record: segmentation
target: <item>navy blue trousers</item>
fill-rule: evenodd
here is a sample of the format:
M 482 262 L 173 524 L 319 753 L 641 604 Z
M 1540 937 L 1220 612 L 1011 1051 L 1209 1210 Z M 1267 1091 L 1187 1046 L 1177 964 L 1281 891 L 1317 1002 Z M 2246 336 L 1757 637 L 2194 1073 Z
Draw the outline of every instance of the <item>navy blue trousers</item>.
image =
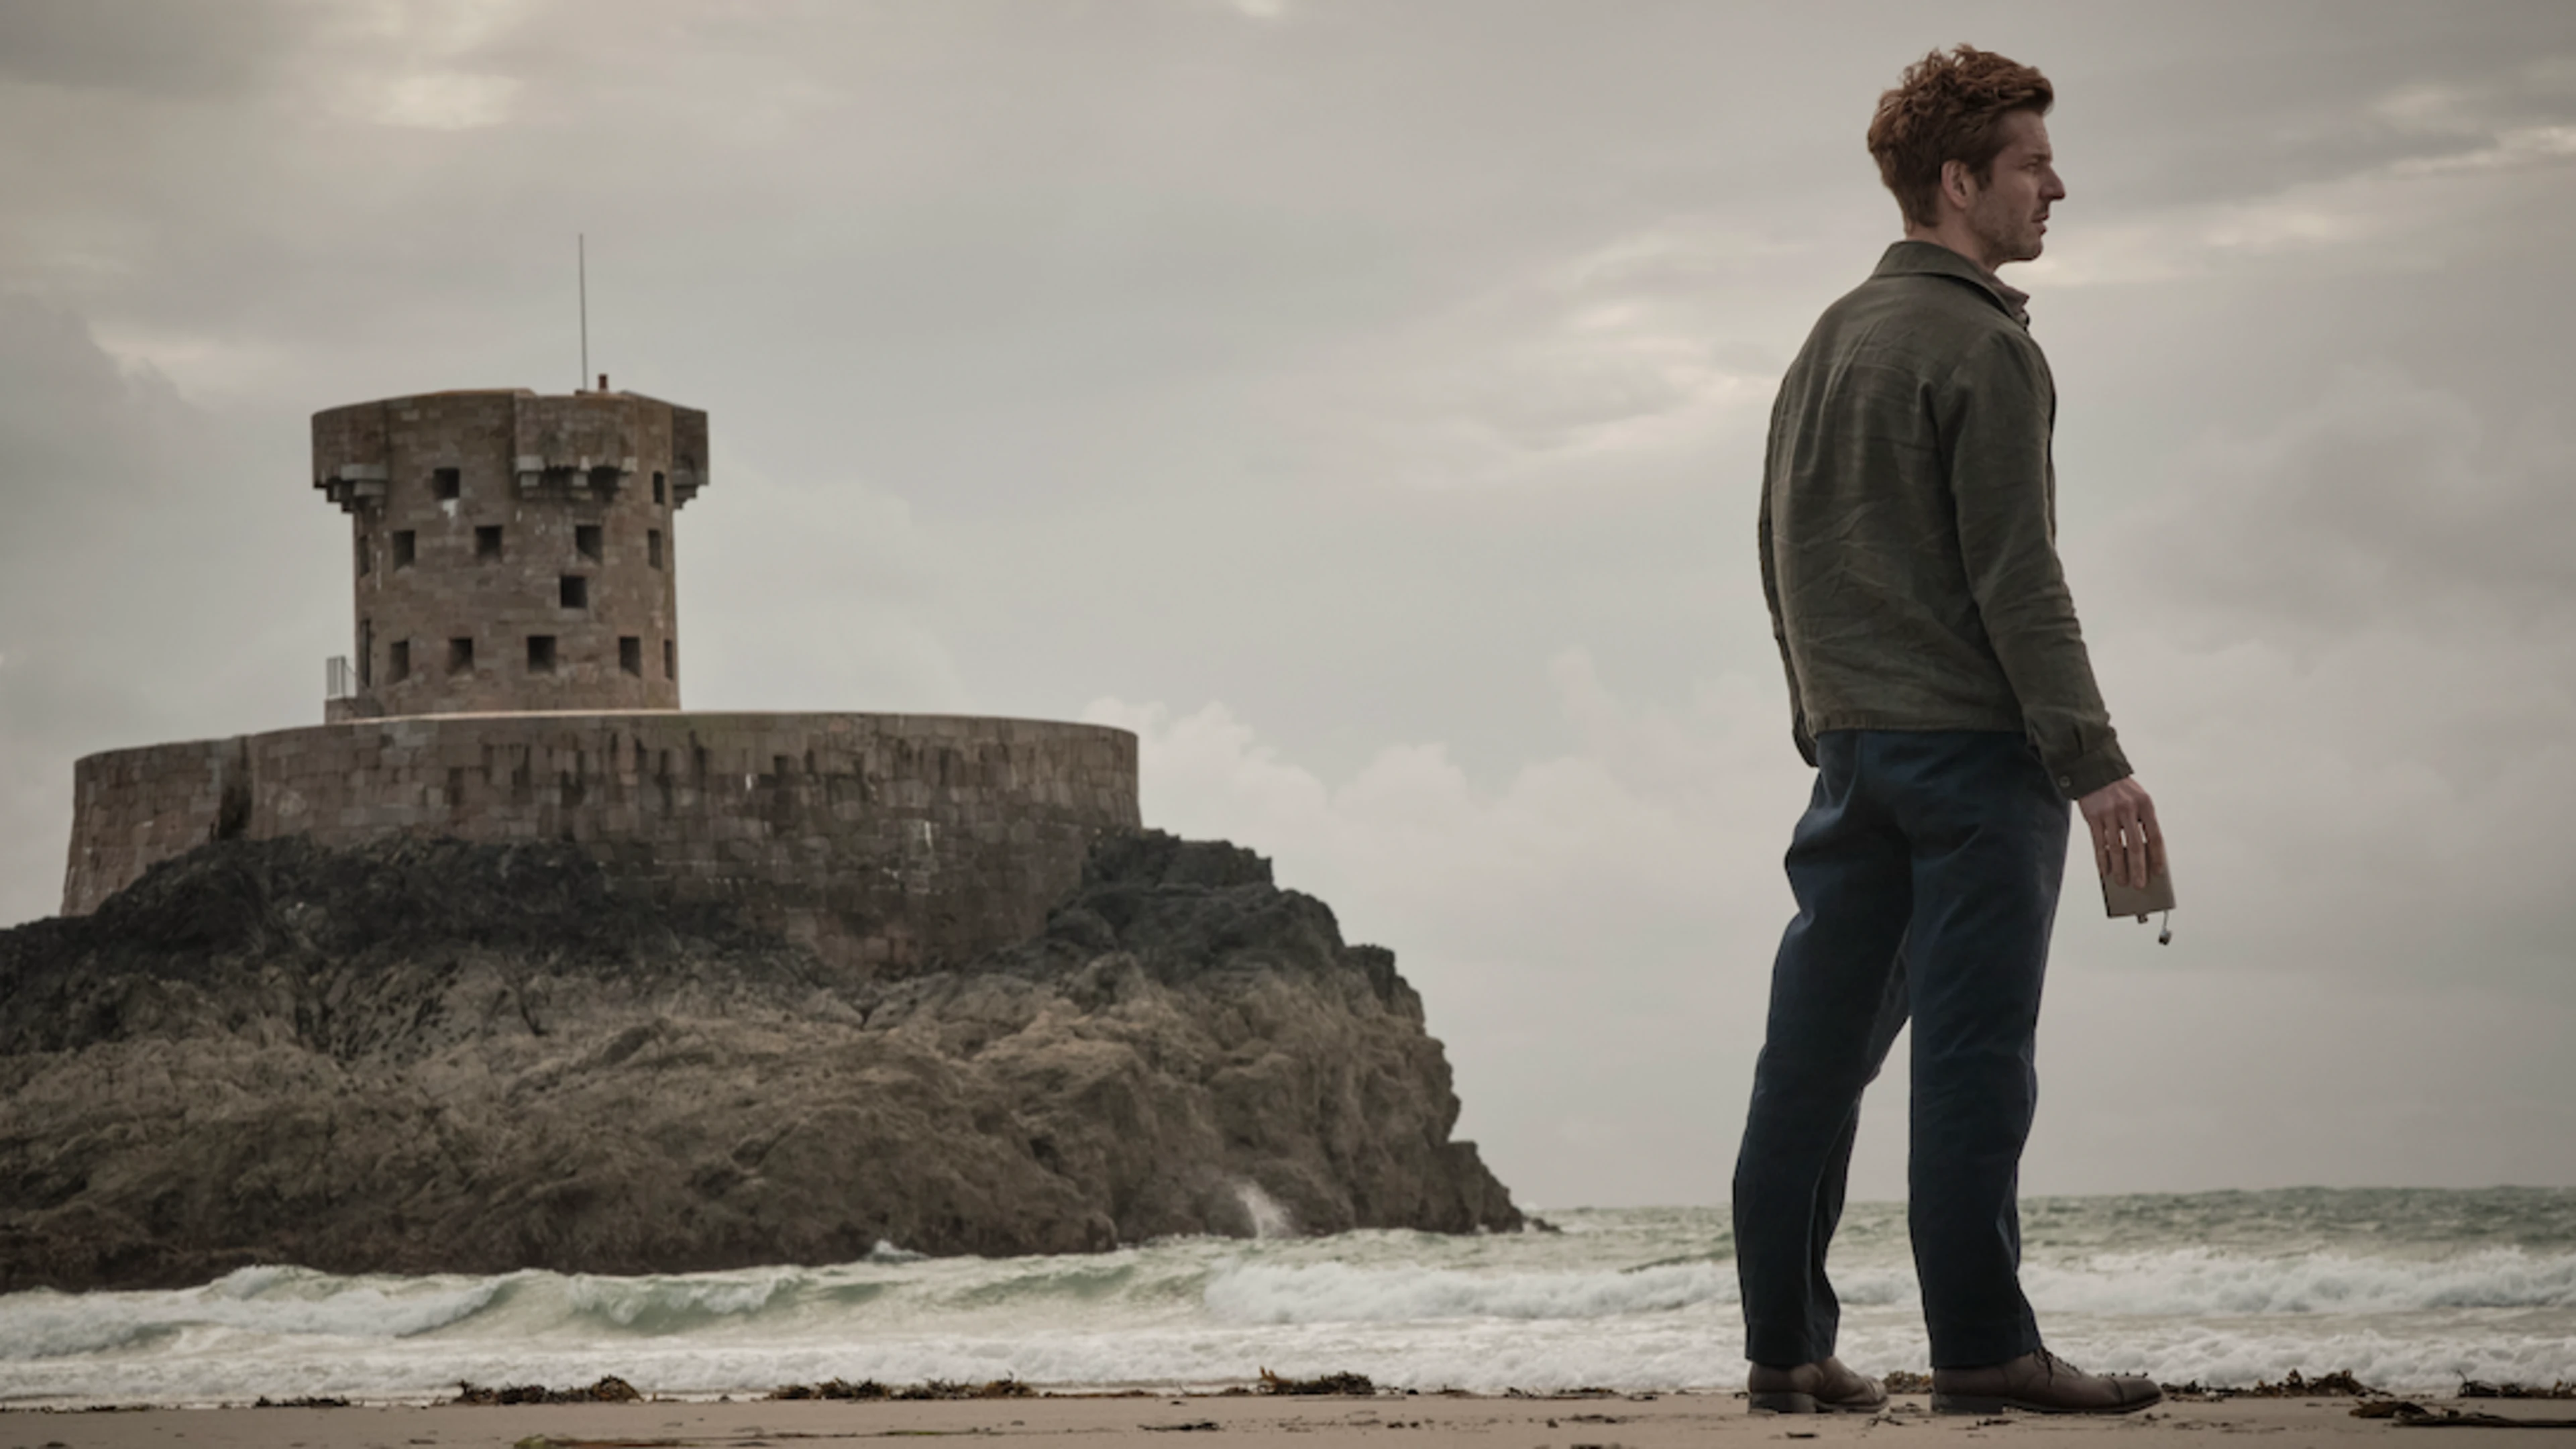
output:
M 2018 1164 L 2036 1108 L 2035 1039 L 2049 940 L 2066 858 L 2070 810 L 2021 736 L 1994 732 L 1831 731 L 1817 738 L 1818 778 L 1785 860 L 1798 908 L 1775 958 L 1766 1032 L 1733 1184 L 1735 1247 L 1751 1362 L 1791 1367 L 1834 1354 L 1840 1307 L 1826 1275 L 1827 1250 L 1840 1216 L 1863 1090 L 1878 1072 L 1899 1030 L 1912 1019 L 1909 1223 L 1934 1368 L 1963 1368 L 2006 1362 L 2041 1346 L 2036 1322 L 2019 1285 Z

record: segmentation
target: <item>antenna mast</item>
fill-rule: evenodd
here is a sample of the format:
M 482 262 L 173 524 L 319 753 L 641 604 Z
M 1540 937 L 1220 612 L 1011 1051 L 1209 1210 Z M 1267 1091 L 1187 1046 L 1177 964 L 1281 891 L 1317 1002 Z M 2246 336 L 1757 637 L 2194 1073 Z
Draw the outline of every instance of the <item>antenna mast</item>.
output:
M 577 272 L 579 293 L 581 365 L 576 391 L 582 390 L 587 387 L 590 374 L 587 340 L 586 269 L 586 235 L 577 233 Z

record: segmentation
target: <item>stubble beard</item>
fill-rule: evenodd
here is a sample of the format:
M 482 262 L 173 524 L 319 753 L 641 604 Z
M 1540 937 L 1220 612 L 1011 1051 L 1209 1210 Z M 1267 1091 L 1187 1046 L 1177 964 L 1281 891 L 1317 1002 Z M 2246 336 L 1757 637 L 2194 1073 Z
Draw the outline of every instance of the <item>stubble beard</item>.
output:
M 2039 220 L 2027 214 L 2008 214 L 2000 212 L 1978 217 L 1975 230 L 1994 266 L 2038 259 L 2044 248 L 2044 237 Z

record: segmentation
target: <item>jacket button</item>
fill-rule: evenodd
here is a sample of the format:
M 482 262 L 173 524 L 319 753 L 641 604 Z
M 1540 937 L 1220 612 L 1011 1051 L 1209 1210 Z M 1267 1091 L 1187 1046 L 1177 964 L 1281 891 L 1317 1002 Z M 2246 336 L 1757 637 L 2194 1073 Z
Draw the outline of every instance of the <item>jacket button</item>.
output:
M 2061 776 L 2058 781 L 2062 788 L 2072 788 L 2072 783 L 2071 776 Z

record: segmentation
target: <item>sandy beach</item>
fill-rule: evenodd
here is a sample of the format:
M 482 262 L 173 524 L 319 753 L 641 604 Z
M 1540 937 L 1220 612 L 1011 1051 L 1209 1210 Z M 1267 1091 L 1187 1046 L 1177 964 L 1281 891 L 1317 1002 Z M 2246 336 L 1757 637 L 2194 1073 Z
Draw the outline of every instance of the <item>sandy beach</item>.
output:
M 1093 1445 L 1167 1445 L 1186 1433 L 1233 1445 L 1391 1444 L 1425 1449 L 1447 1444 L 1492 1449 L 1597 1449 L 1879 1439 L 2065 1441 L 2117 1436 L 2122 1442 L 2201 1443 L 2250 1434 L 2277 1448 L 2417 1438 L 2418 1425 L 2353 1416 L 2351 1399 L 2246 1399 L 2169 1403 L 2124 1419 L 1934 1416 L 1922 1395 L 1899 1395 L 1880 1416 L 1783 1417 L 1751 1414 L 1737 1395 L 1535 1398 L 1427 1395 L 1371 1397 L 1048 1397 L 938 1402 L 640 1402 L 627 1404 L 367 1406 L 340 1408 L 159 1408 L 0 1414 L 0 1449 L 210 1449 L 392 1449 L 396 1446 L 508 1446 L 512 1449 L 607 1449 L 611 1446 L 753 1446 L 917 1438 L 1074 1439 Z M 2480 1403 L 2426 1406 L 2528 1420 L 2567 1418 L 2567 1403 Z M 2576 1443 L 2576 1429 L 2539 1429 L 2514 1435 L 2514 1443 Z

